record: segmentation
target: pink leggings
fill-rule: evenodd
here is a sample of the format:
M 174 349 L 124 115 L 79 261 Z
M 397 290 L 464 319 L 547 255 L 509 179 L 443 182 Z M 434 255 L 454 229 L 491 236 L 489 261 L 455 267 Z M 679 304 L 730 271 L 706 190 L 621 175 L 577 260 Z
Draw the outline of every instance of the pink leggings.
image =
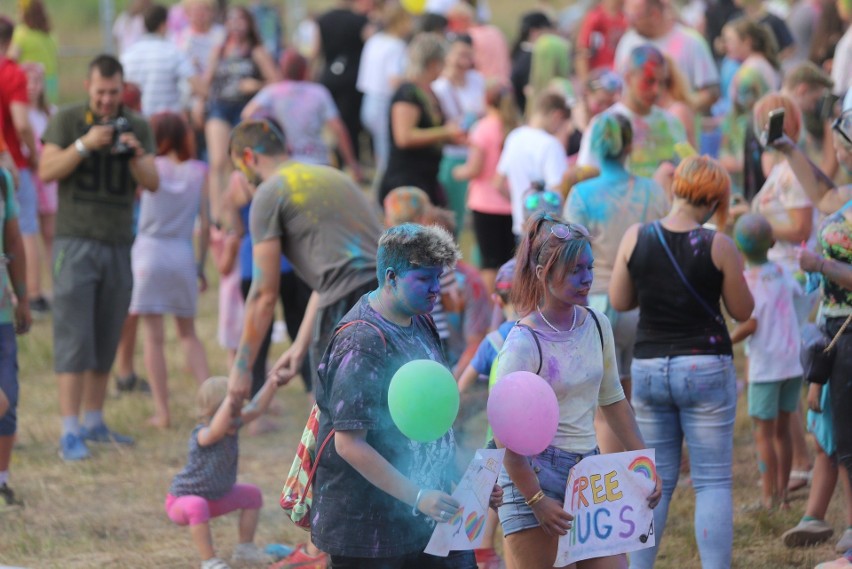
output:
M 229 492 L 218 500 L 210 500 L 194 495 L 187 495 L 179 497 L 168 494 L 165 503 L 166 512 L 171 520 L 178 525 L 195 525 L 208 522 L 212 518 L 218 517 L 237 510 L 252 509 L 260 509 L 262 505 L 262 495 L 259 487 L 249 484 L 235 484 Z

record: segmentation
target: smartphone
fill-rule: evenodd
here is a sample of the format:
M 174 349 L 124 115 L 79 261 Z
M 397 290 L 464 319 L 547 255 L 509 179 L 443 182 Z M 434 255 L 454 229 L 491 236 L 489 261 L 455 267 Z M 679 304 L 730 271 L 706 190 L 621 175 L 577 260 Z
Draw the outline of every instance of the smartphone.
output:
M 767 129 L 765 146 L 767 146 L 779 139 L 784 135 L 784 124 L 785 112 L 783 108 L 778 108 L 769 112 L 769 120 Z
M 818 116 L 823 122 L 828 121 L 834 116 L 834 109 L 840 97 L 829 92 L 824 95 L 820 101 L 818 109 Z

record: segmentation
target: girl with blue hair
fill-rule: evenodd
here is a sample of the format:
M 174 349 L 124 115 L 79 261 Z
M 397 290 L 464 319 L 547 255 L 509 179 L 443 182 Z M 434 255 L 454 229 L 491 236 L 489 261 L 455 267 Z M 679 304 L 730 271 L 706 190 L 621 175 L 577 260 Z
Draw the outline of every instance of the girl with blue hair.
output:
M 647 222 L 662 218 L 667 213 L 669 206 L 664 190 L 654 180 L 630 174 L 625 166 L 632 147 L 633 132 L 629 118 L 614 112 L 604 112 L 594 122 L 590 134 L 592 152 L 601 167 L 601 175 L 575 185 L 568 198 L 564 211 L 564 218 L 571 223 L 581 224 L 588 229 L 595 262 L 595 278 L 590 291 L 589 304 L 608 316 L 612 324 L 615 340 L 616 357 L 622 385 L 629 399 L 630 393 L 630 370 L 638 320 L 638 309 L 620 313 L 614 310 L 609 303 L 608 289 L 619 244 L 626 230 L 634 224 Z M 623 450 L 599 412 L 595 424 L 602 452 L 617 452 Z

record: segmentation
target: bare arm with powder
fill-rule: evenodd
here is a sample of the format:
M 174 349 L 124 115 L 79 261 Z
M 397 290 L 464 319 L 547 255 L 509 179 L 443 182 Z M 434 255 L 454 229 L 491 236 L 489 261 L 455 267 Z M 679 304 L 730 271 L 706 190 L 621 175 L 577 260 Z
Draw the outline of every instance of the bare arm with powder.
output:
M 447 494 L 438 490 L 425 489 L 420 495 L 421 489 L 402 474 L 371 446 L 366 440 L 367 430 L 354 430 L 352 431 L 336 431 L 334 439 L 336 450 L 341 457 L 373 485 L 397 499 L 411 506 L 416 506 L 419 511 L 437 521 L 446 521 L 442 514 L 453 515 L 459 508 L 458 502 Z M 420 500 L 416 501 L 419 493 Z
M 615 310 L 622 311 L 628 311 L 638 306 L 638 297 L 627 266 L 629 260 L 636 246 L 640 224 L 636 224 L 627 229 L 623 237 L 615 258 L 609 288 L 610 303 Z
M 243 330 L 235 361 L 229 377 L 228 387 L 229 393 L 234 400 L 240 402 L 248 397 L 251 386 L 251 369 L 257 356 L 259 348 L 271 324 L 275 306 L 279 295 L 281 247 L 279 239 L 273 238 L 255 243 L 252 250 L 254 267 L 251 288 L 246 299 Z M 286 383 L 290 378 L 281 378 L 281 384 Z

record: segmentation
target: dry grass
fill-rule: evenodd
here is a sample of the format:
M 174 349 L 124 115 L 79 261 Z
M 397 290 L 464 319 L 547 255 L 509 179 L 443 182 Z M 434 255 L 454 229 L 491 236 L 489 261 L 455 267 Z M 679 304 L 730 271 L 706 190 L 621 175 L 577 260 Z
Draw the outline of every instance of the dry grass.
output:
M 172 475 L 183 466 L 186 456 L 187 436 L 193 425 L 194 382 L 181 367 L 181 356 L 171 329 L 168 356 L 176 426 L 165 433 L 142 426 L 151 409 L 149 398 L 136 394 L 109 399 L 106 409 L 108 422 L 119 430 L 136 436 L 139 444 L 131 450 L 118 447 L 96 448 L 93 460 L 67 465 L 56 457 L 59 426 L 54 378 L 51 372 L 50 322 L 40 322 L 20 343 L 21 386 L 20 421 L 20 444 L 16 449 L 12 466 L 14 488 L 26 501 L 26 509 L 0 514 L 0 563 L 33 568 L 75 568 L 130 567 L 141 569 L 188 567 L 197 565 L 187 530 L 174 526 L 165 515 L 162 504 Z M 304 534 L 284 518 L 277 506 L 278 491 L 291 461 L 309 405 L 298 383 L 282 389 L 276 398 L 282 408 L 282 432 L 256 437 L 242 436 L 240 477 L 262 487 L 266 502 L 258 534 L 258 543 L 294 543 L 304 538 Z M 791 550 L 784 548 L 777 536 L 796 523 L 804 506 L 805 492 L 798 492 L 791 511 L 771 514 L 739 514 L 735 518 L 735 567 L 754 569 L 808 568 L 834 556 L 831 543 L 818 548 Z M 678 488 L 658 567 L 664 569 L 700 567 L 693 536 L 691 488 Z M 749 424 L 741 404 L 736 433 L 735 499 L 737 506 L 752 502 L 758 498 L 757 479 Z M 225 373 L 225 355 L 215 342 L 216 300 L 210 292 L 202 297 L 198 324 L 214 373 Z M 234 515 L 213 521 L 215 542 L 222 552 L 229 553 L 237 540 Z M 837 529 L 842 527 L 841 494 L 837 493 L 828 518 Z M 477 427 L 470 440 L 482 440 Z
M 108 423 L 138 438 L 135 449 L 96 448 L 93 459 L 79 464 L 65 464 L 56 456 L 59 426 L 56 386 L 52 371 L 50 322 L 41 322 L 20 342 L 21 398 L 19 409 L 20 443 L 15 452 L 12 465 L 14 487 L 28 505 L 21 511 L 0 514 L 0 563 L 31 568 L 74 568 L 131 567 L 139 569 L 190 567 L 198 565 L 186 531 L 169 523 L 162 506 L 171 477 L 184 465 L 188 435 L 193 425 L 194 382 L 182 368 L 173 329 L 168 337 L 173 414 L 177 423 L 170 431 L 160 432 L 142 426 L 151 411 L 149 399 L 137 394 L 109 400 L 106 409 Z M 242 436 L 241 479 L 260 485 L 266 500 L 258 533 L 258 543 L 296 543 L 306 535 L 284 518 L 277 505 L 278 492 L 291 460 L 308 411 L 308 403 L 298 384 L 281 389 L 277 397 L 283 411 L 281 432 L 255 438 Z M 779 534 L 796 523 L 804 507 L 805 492 L 796 494 L 791 511 L 771 514 L 736 514 L 734 567 L 753 569 L 809 568 L 821 561 L 834 558 L 833 542 L 819 548 L 788 550 L 780 543 Z M 69 57 L 74 50 L 96 49 L 98 41 L 96 0 L 47 0 L 63 50 L 61 82 L 64 100 L 79 98 L 86 57 Z M 689 486 L 677 490 L 658 566 L 662 569 L 700 568 L 693 533 L 693 500 Z M 740 407 L 736 433 L 735 499 L 737 506 L 755 501 L 759 497 L 750 430 L 743 403 Z M 225 355 L 215 340 L 216 296 L 209 292 L 201 300 L 198 325 L 214 373 L 226 373 Z M 491 0 L 496 21 L 506 30 L 514 30 L 517 14 L 529 7 L 532 2 Z M 223 553 L 230 553 L 236 539 L 236 519 L 232 516 L 212 522 L 215 542 Z M 836 493 L 828 519 L 838 529 L 843 527 L 842 496 Z M 0 0 L 0 13 L 15 14 L 15 0 Z M 330 2 L 308 1 L 309 8 Z

